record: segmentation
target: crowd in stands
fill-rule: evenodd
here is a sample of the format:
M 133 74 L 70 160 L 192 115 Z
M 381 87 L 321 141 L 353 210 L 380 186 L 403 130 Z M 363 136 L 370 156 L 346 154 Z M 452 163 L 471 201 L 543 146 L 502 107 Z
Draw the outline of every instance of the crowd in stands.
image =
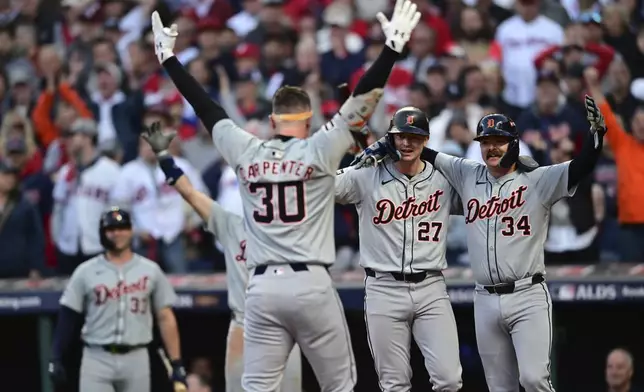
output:
M 176 273 L 221 270 L 224 262 L 215 240 L 203 231 L 200 220 L 165 182 L 152 151 L 138 136 L 143 127 L 159 120 L 165 128 L 179 131 L 171 150 L 193 183 L 229 210 L 242 213 L 235 172 L 222 161 L 205 129 L 156 61 L 149 22 L 151 12 L 158 9 L 165 23 L 177 23 L 176 56 L 237 123 L 260 138 L 272 137 L 268 117 L 272 95 L 281 85 L 301 85 L 310 95 L 314 109 L 312 129 L 317 129 L 339 109 L 337 85 L 347 82 L 352 88 L 383 47 L 383 34 L 374 15 L 393 6 L 388 0 L 0 0 L 0 250 L 0 277 L 37 277 L 70 273 L 82 261 L 101 252 L 98 231 L 99 214 L 112 204 L 124 205 L 133 212 L 136 248 L 140 253 L 159 261 L 166 271 Z M 545 166 L 571 159 L 579 150 L 583 133 L 589 130 L 582 98 L 588 92 L 597 98 L 609 126 L 606 146 L 594 175 L 580 185 L 575 197 L 553 205 L 546 247 L 546 264 L 617 262 L 644 262 L 644 33 L 642 3 L 634 0 L 415 0 L 423 16 L 404 55 L 392 71 L 382 101 L 368 125 L 377 139 L 387 131 L 390 116 L 400 106 L 411 105 L 424 109 L 430 119 L 430 147 L 446 153 L 481 161 L 480 151 L 474 138 L 477 121 L 486 113 L 501 112 L 513 117 L 521 133 L 521 152 Z M 356 268 L 359 257 L 355 208 L 337 205 L 335 224 L 339 272 Z M 448 264 L 468 265 L 463 217 L 454 217 L 448 237 Z M 344 165 L 352 161 L 348 152 Z

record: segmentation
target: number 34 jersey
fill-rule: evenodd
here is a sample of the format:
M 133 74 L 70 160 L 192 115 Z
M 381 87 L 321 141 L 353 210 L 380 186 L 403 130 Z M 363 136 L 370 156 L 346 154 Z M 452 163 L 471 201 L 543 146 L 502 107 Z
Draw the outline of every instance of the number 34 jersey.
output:
M 455 191 L 444 176 L 429 163 L 423 162 L 425 166 L 420 173 L 410 178 L 399 172 L 393 162 L 388 159 L 376 167 L 345 171 L 336 178 L 336 202 L 344 204 L 355 204 L 359 218 L 361 266 L 382 272 L 412 273 L 431 270 L 441 270 L 447 267 L 445 257 L 450 214 L 460 214 L 460 202 Z
M 214 144 L 228 163 L 235 171 L 239 181 L 244 213 L 244 223 L 247 235 L 246 257 L 248 269 L 261 265 L 298 262 L 332 264 L 335 259 L 334 227 L 333 223 L 335 174 L 341 160 L 353 143 L 353 138 L 346 123 L 338 115 L 307 139 L 298 139 L 279 136 L 267 141 L 261 140 L 235 125 L 231 120 L 221 120 L 215 126 L 212 133 Z
M 563 198 L 573 196 L 576 188 L 568 189 L 568 174 L 570 162 L 540 167 L 531 172 L 514 171 L 499 178 L 492 177 L 486 167 L 480 163 L 439 153 L 435 161 L 436 166 L 454 186 L 462 199 L 467 231 L 468 250 L 473 274 L 477 283 L 486 285 L 519 280 L 535 274 L 545 272 L 543 248 L 547 235 L 551 205 Z

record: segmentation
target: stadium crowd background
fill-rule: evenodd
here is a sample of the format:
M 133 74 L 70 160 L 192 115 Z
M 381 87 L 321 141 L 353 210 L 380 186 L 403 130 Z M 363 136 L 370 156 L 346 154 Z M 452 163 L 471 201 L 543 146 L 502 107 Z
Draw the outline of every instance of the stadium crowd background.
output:
M 156 260 L 170 273 L 222 271 L 225 263 L 216 244 L 155 167 L 153 153 L 138 141 L 142 125 L 157 121 L 180 132 L 172 152 L 183 157 L 191 169 L 193 182 L 229 210 L 242 213 L 234 172 L 222 162 L 206 131 L 156 61 L 149 24 L 150 13 L 157 8 L 165 21 L 178 23 L 177 56 L 237 123 L 261 137 L 271 137 L 268 120 L 271 96 L 282 84 L 301 85 L 309 92 L 315 109 L 312 129 L 316 129 L 339 109 L 336 86 L 346 82 L 352 88 L 384 44 L 376 13 L 391 8 L 390 0 L 0 0 L 0 250 L 0 278 L 32 278 L 68 274 L 82 261 L 101 251 L 97 231 L 98 214 L 111 204 L 125 204 L 133 213 L 139 252 Z M 640 0 L 515 0 L 417 0 L 424 19 L 414 33 L 405 56 L 392 71 L 382 102 L 369 125 L 376 138 L 387 132 L 389 114 L 407 104 L 424 109 L 431 120 L 430 146 L 443 152 L 480 160 L 479 148 L 472 140 L 477 121 L 486 113 L 503 112 L 513 117 L 522 135 L 522 151 L 544 165 L 569 160 L 579 150 L 582 133 L 588 130 L 582 98 L 587 89 L 585 74 L 590 67 L 596 68 L 608 104 L 601 107 L 608 119 L 609 139 L 594 176 L 581 185 L 575 197 L 554 205 L 546 248 L 546 264 L 644 261 L 644 67 L 644 6 Z M 334 268 L 338 273 L 357 268 L 359 255 L 356 216 L 353 207 L 337 206 L 335 223 L 338 260 Z M 455 217 L 448 236 L 448 259 L 450 266 L 468 266 L 463 218 Z M 127 168 L 116 176 L 90 170 L 99 155 Z

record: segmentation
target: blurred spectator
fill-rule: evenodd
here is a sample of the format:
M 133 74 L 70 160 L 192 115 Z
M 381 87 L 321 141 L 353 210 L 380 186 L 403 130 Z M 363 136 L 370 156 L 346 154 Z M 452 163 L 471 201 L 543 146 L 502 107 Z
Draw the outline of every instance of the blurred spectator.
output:
M 259 15 L 262 9 L 262 5 L 261 0 L 241 0 L 242 10 L 230 18 L 226 23 L 228 27 L 232 28 L 237 35 L 241 37 L 245 37 L 250 32 L 256 28 L 259 22 Z
M 328 40 L 329 44 L 328 48 L 319 48 L 322 50 L 327 49 L 321 56 L 321 62 L 320 67 L 322 80 L 333 86 L 349 82 L 352 74 L 362 66 L 365 60 L 364 54 L 362 50 L 363 46 L 361 41 L 352 45 L 352 41 L 348 37 L 350 33 L 348 29 L 352 20 L 352 10 L 346 3 L 335 2 L 325 9 L 323 20 L 329 32 Z
M 427 114 L 430 119 L 436 116 L 438 116 L 445 107 L 447 84 L 447 70 L 445 66 L 439 63 L 432 66 L 427 69 L 427 74 L 424 82 L 429 91 L 429 96 L 430 104 Z
M 566 68 L 563 77 L 562 89 L 565 93 L 566 99 L 566 104 L 582 118 L 586 116 L 585 101 L 585 96 L 586 90 L 583 75 L 584 67 L 580 64 L 572 64 Z
M 606 139 L 612 151 L 617 164 L 618 178 L 618 216 L 620 225 L 619 248 L 622 260 L 628 262 L 640 262 L 644 261 L 644 233 L 644 207 L 641 201 L 644 197 L 644 163 L 639 159 L 632 158 L 643 156 L 644 152 L 644 109 L 640 108 L 636 109 L 631 122 L 631 134 L 626 133 L 615 116 L 611 108 L 602 92 L 597 72 L 593 69 L 587 69 L 585 76 L 590 92 L 597 102 L 606 119 L 607 128 L 612 131 L 606 133 Z
M 259 14 L 259 21 L 256 28 L 249 32 L 245 38 L 246 42 L 261 46 L 265 41 L 265 37 L 276 35 L 285 35 L 291 38 L 295 36 L 293 29 L 289 26 L 290 22 L 284 11 L 284 0 L 260 0 L 262 4 Z
M 606 43 L 614 48 L 623 57 L 631 72 L 637 78 L 643 76 L 644 72 L 639 69 L 644 56 L 640 51 L 637 44 L 637 37 L 631 30 L 629 24 L 629 14 L 627 9 L 621 4 L 610 4 L 604 8 L 602 16 L 600 20 L 604 29 L 604 39 Z
M 550 164 L 550 157 L 547 152 L 552 143 L 556 143 L 566 137 L 576 143 L 580 135 L 587 131 L 588 125 L 584 117 L 567 105 L 561 91 L 559 78 L 554 73 L 545 71 L 539 74 L 537 81 L 537 96 L 534 105 L 522 112 L 516 122 L 518 128 L 522 133 L 522 140 L 530 146 L 534 158 L 542 165 Z
M 633 116 L 637 108 L 642 105 L 642 101 L 637 100 L 631 92 L 631 75 L 629 69 L 623 61 L 617 60 L 610 65 L 608 76 L 611 88 L 609 93 L 606 94 L 606 98 L 621 124 L 625 130 L 630 131 L 630 120 Z
M 91 108 L 98 123 L 98 144 L 107 143 L 115 138 L 124 148 L 124 161 L 127 162 L 135 158 L 138 145 L 139 133 L 144 102 L 142 91 L 136 90 L 127 95 L 119 88 L 124 75 L 120 68 L 114 63 L 95 64 L 89 83 L 88 88 L 92 102 Z
M 594 182 L 592 177 L 586 177 L 578 184 L 577 189 L 573 197 L 560 200 L 552 206 L 547 239 L 544 246 L 545 250 L 545 264 L 550 265 L 573 264 L 591 264 L 599 261 L 599 248 L 598 235 L 599 227 L 604 217 L 604 194 L 602 188 Z M 550 151 L 551 160 L 552 164 L 564 163 L 574 158 L 575 145 L 571 140 L 565 137 L 553 145 Z
M 453 118 L 458 117 L 463 118 L 467 122 L 469 131 L 475 135 L 477 125 L 483 115 L 482 108 L 476 103 L 468 103 L 466 99 L 466 93 L 462 78 L 460 83 L 454 83 L 449 85 L 447 89 L 447 107 L 438 115 L 430 120 L 430 125 L 431 135 L 427 146 L 441 152 L 442 145 L 446 139 L 449 125 Z
M 414 75 L 415 80 L 420 81 L 424 80 L 426 74 L 430 66 L 434 64 L 437 60 L 436 54 L 435 43 L 436 36 L 434 31 L 428 26 L 420 23 L 413 32 L 409 44 L 409 54 L 406 59 L 402 61 L 402 66 Z
M 363 50 L 363 40 L 361 36 L 355 32 L 351 31 L 352 24 L 354 21 L 353 10 L 350 3 L 336 0 L 330 3 L 324 10 L 322 16 L 323 26 L 310 38 L 315 38 L 317 42 L 317 51 L 321 54 L 334 50 L 335 46 L 345 48 L 349 53 L 354 54 Z
M 40 95 L 32 113 L 32 117 L 36 130 L 36 135 L 41 146 L 46 148 L 61 136 L 61 131 L 70 126 L 77 117 L 84 118 L 92 118 L 93 114 L 77 92 L 65 81 L 61 80 L 61 61 L 53 46 L 47 50 L 41 49 L 40 53 L 41 63 L 41 71 L 46 81 L 46 87 Z
M 19 187 L 19 170 L 4 161 L 0 161 L 0 244 L 3 250 L 0 256 L 0 278 L 23 278 L 28 277 L 32 279 L 38 278 L 43 274 L 45 263 L 45 239 L 41 220 L 36 209 L 22 194 Z
M 110 159 L 99 156 L 96 146 L 98 137 L 97 124 L 91 119 L 77 119 L 69 129 L 71 134 L 67 139 L 65 145 L 70 161 L 63 166 L 56 175 L 53 194 L 54 204 L 51 221 L 51 235 L 57 251 L 58 274 L 70 275 L 79 264 L 103 251 L 97 229 L 101 215 L 110 205 L 110 193 L 118 180 L 120 169 L 119 165 Z
M 611 351 L 607 357 L 605 373 L 606 381 L 609 392 L 640 392 L 641 390 L 634 386 L 632 381 L 634 370 L 633 356 L 630 352 L 622 348 L 618 348 Z
M 117 183 L 112 191 L 111 196 L 116 203 L 129 209 L 132 215 L 135 235 L 135 248 L 138 253 L 153 260 L 159 261 L 165 272 L 172 273 L 184 273 L 188 271 L 182 234 L 191 231 L 194 227 L 186 215 L 183 199 L 176 190 L 165 182 L 165 177 L 158 164 L 156 156 L 147 142 L 140 138 L 139 158 L 124 165 Z M 175 157 L 175 161 L 188 177 L 195 188 L 201 191 L 205 191 L 201 178 L 191 165 L 184 159 L 180 157 Z
M 496 33 L 496 40 L 502 48 L 502 68 L 505 85 L 503 96 L 504 102 L 510 106 L 510 111 L 506 114 L 518 119 L 518 114 L 532 103 L 535 95 L 535 86 L 536 74 L 533 62 L 538 53 L 552 45 L 560 45 L 564 39 L 563 29 L 553 20 L 539 13 L 540 4 L 542 0 L 518 0 L 515 4 L 517 14 L 500 24 Z
M 469 60 L 472 64 L 478 64 L 487 60 L 501 61 L 501 48 L 494 40 L 494 29 L 488 16 L 476 7 L 464 7 L 460 12 L 458 23 L 455 27 L 454 36 L 455 42 L 467 52 Z
M 23 116 L 29 117 L 35 105 L 37 95 L 37 91 L 34 82 L 34 75 L 27 69 L 17 65 L 16 67 L 8 69 L 9 91 L 8 104 L 10 108 L 16 111 Z

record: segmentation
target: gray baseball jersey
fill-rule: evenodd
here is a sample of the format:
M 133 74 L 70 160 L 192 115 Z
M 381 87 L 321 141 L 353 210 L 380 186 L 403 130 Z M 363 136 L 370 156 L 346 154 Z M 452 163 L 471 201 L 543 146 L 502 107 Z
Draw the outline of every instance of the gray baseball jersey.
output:
M 267 141 L 262 140 L 243 130 L 228 119 L 217 122 L 212 131 L 213 142 L 228 163 L 235 171 L 240 182 L 240 191 L 243 203 L 245 226 L 247 234 L 247 265 L 249 269 L 259 265 L 295 262 L 309 262 L 332 264 L 335 258 L 335 246 L 333 232 L 335 172 L 341 160 L 354 141 L 347 124 L 340 116 L 336 116 L 308 139 L 287 138 L 279 136 Z
M 359 217 L 361 266 L 382 272 L 410 273 L 433 270 L 441 270 L 447 267 L 445 256 L 446 248 L 445 238 L 448 230 L 449 217 L 453 204 L 458 211 L 460 208 L 457 194 L 444 176 L 428 162 L 420 173 L 410 179 L 399 171 L 390 159 L 376 167 L 345 171 L 336 177 L 336 201 L 343 204 L 355 204 Z
M 538 168 L 531 172 L 515 171 L 497 179 L 490 175 L 485 165 L 476 162 L 439 153 L 435 162 L 437 169 L 442 172 L 459 194 L 462 200 L 467 230 L 468 246 L 472 270 L 477 283 L 485 285 L 514 281 L 528 277 L 537 273 L 545 273 L 543 248 L 547 235 L 550 207 L 561 198 L 574 195 L 575 189 L 568 190 L 568 171 L 570 162 Z
M 153 312 L 172 306 L 176 300 L 176 294 L 169 281 L 155 262 L 135 254 L 132 260 L 122 265 L 117 265 L 106 260 L 103 255 L 99 255 L 79 265 L 72 275 L 60 300 L 60 304 L 85 315 L 85 321 L 82 332 L 82 338 L 85 343 L 93 345 L 119 344 L 124 345 L 141 345 L 149 343 L 152 339 Z
M 216 239 L 223 245 L 226 267 L 226 275 L 228 291 L 228 305 L 233 312 L 244 313 L 245 291 L 248 284 L 248 270 L 246 266 L 246 234 L 244 229 L 243 218 L 230 212 L 226 211 L 217 203 L 213 201 L 207 224 L 207 230 L 215 235 Z

